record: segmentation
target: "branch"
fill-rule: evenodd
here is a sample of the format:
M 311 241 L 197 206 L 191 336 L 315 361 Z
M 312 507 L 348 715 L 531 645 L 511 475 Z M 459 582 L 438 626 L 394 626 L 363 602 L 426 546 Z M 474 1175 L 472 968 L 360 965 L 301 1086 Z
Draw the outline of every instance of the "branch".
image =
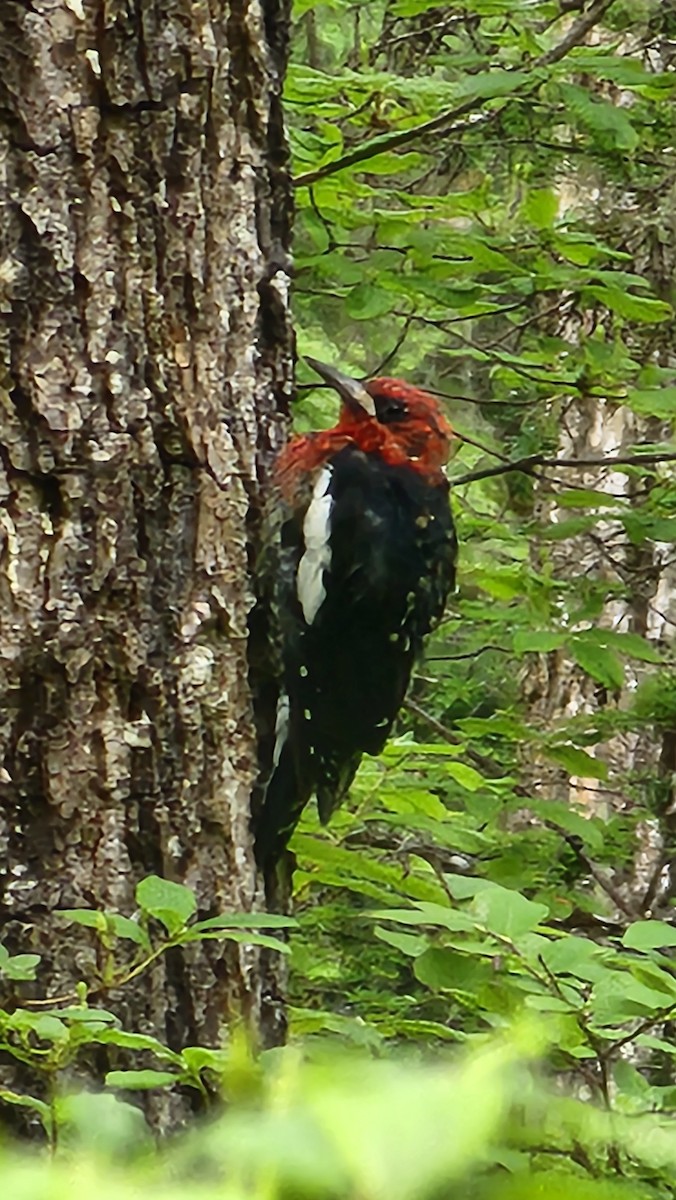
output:
M 596 0 L 587 12 L 570 29 L 561 41 L 537 59 L 534 65 L 541 66 L 549 66 L 563 59 L 569 51 L 582 42 L 594 25 L 600 21 L 615 0 Z
M 307 186 L 347 168 L 368 160 L 382 153 L 398 149 L 421 137 L 442 129 L 458 118 L 471 113 L 484 102 L 485 97 L 473 97 L 462 104 L 441 114 L 434 118 L 411 128 L 381 135 L 349 151 L 341 157 L 329 163 L 296 177 L 293 182 L 296 187 Z M 466 130 L 467 123 L 446 130 L 450 134 Z M 484 114 L 485 121 L 495 113 Z M 472 127 L 477 124 L 474 120 Z
M 404 319 L 404 323 L 395 343 L 391 350 L 381 360 L 379 364 L 375 369 L 373 374 L 378 377 L 386 367 L 395 357 L 404 343 L 409 333 L 412 318 L 410 314 L 406 314 Z
M 424 662 L 456 661 L 476 659 L 482 654 L 489 651 L 493 651 L 503 653 L 511 653 L 511 649 L 495 644 L 488 643 L 475 650 L 463 653 L 450 655 L 429 655 L 425 656 Z
M 463 746 L 464 739 L 449 729 L 439 720 L 427 712 L 412 699 L 408 698 L 404 701 L 403 707 L 423 721 L 440 736 L 443 740 L 452 745 Z M 475 764 L 477 768 L 485 774 L 493 778 L 500 778 L 503 774 L 492 760 L 464 745 L 464 755 Z
M 631 902 L 627 900 L 606 873 L 591 860 L 586 852 L 581 838 L 566 831 L 554 822 L 544 821 L 545 825 L 561 837 L 575 854 L 579 861 L 620 912 L 631 921 L 636 920 L 641 914 Z
M 535 468 L 542 467 L 570 468 L 609 467 L 624 465 L 638 466 L 651 465 L 676 461 L 676 453 L 668 452 L 580 458 L 549 458 L 543 454 L 534 454 L 512 462 L 472 472 L 450 479 L 451 485 L 455 487 L 483 479 L 495 477 L 514 471 L 529 475 L 535 475 Z
M 294 186 L 307 186 L 319 180 L 368 160 L 382 153 L 399 149 L 427 135 L 445 129 L 448 135 L 463 132 L 468 128 L 474 128 L 479 120 L 491 120 L 499 110 L 494 110 L 479 117 L 473 121 L 465 122 L 453 128 L 452 123 L 460 118 L 474 114 L 487 100 L 502 98 L 507 103 L 512 99 L 527 94 L 540 84 L 540 79 L 533 79 L 515 89 L 511 95 L 504 97 L 475 96 L 427 121 L 408 129 L 384 134 L 350 150 L 340 158 L 298 176 L 294 181 Z M 574 47 L 581 42 L 612 5 L 615 0 L 596 0 L 588 11 L 553 48 L 533 60 L 531 67 L 534 72 L 558 62 Z

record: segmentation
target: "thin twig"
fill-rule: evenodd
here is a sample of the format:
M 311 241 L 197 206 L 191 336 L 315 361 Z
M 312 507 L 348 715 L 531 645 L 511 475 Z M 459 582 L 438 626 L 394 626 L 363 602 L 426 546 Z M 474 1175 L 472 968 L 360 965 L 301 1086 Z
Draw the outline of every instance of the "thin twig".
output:
M 569 833 L 556 823 L 546 820 L 544 824 L 559 835 L 573 851 L 580 862 L 600 887 L 612 901 L 618 911 L 623 913 L 630 921 L 634 921 L 640 915 L 635 908 L 622 894 L 602 870 L 589 858 L 584 849 L 581 839 L 577 836 Z
M 482 654 L 489 651 L 494 651 L 502 653 L 512 653 L 509 648 L 489 643 L 473 651 L 469 652 L 452 655 L 435 655 L 425 656 L 425 662 L 454 661 L 458 661 L 477 658 Z
M 422 720 L 444 740 L 452 745 L 463 745 L 464 739 L 455 734 L 436 718 L 427 712 L 413 700 L 409 698 L 404 701 L 404 707 L 414 715 Z M 500 778 L 502 774 L 493 761 L 465 746 L 464 753 L 480 770 L 494 778 Z
M 656 1025 L 669 1020 L 673 1015 L 676 1010 L 676 1005 L 673 1003 L 659 1010 L 655 1010 L 651 1016 L 636 1026 L 632 1032 L 611 1043 L 611 1050 L 614 1055 L 626 1045 L 628 1045 L 638 1037 L 647 1032 Z
M 496 458 L 506 464 L 510 462 L 509 458 L 498 451 L 491 448 L 479 441 L 465 434 L 461 433 L 458 429 L 454 427 L 454 434 L 463 442 L 473 446 L 483 452 Z
M 403 345 L 410 330 L 412 314 L 405 316 L 403 326 L 392 349 L 387 353 L 373 372 L 374 376 L 380 376 L 385 367 L 393 360 Z
M 535 454 L 502 465 L 467 473 L 458 477 L 451 478 L 452 486 L 458 486 L 488 478 L 500 476 L 513 471 L 533 476 L 537 467 L 575 468 L 598 467 L 610 467 L 622 465 L 638 466 L 655 465 L 676 461 L 676 453 L 659 453 L 635 454 L 581 458 L 549 458 L 543 454 Z

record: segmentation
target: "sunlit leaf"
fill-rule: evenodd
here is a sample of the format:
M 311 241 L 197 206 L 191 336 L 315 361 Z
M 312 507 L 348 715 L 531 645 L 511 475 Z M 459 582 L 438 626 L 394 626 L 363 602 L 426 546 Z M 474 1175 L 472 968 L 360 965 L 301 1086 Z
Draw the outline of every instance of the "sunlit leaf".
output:
M 477 894 L 473 900 L 471 907 L 476 919 L 492 933 L 514 940 L 536 928 L 549 915 L 547 906 L 529 900 L 518 892 L 495 886 Z
M 147 1090 L 155 1088 L 171 1086 L 179 1082 L 180 1076 L 175 1073 L 150 1069 L 140 1069 L 138 1070 L 117 1070 L 109 1071 L 105 1077 L 105 1086 L 112 1088 L 121 1088 L 125 1090 Z
M 197 909 L 195 896 L 189 888 L 156 876 L 148 876 L 137 885 L 136 892 L 137 903 L 146 912 L 163 923 L 169 934 L 174 934 L 184 926 Z
M 653 920 L 642 920 L 629 925 L 622 937 L 623 944 L 628 948 L 643 951 L 670 946 L 676 946 L 676 925 L 671 925 L 663 921 Z
M 593 641 L 581 635 L 570 640 L 570 648 L 577 663 L 587 673 L 603 685 L 612 689 L 620 689 L 624 682 L 624 669 L 621 661 L 617 654 L 608 646 Z

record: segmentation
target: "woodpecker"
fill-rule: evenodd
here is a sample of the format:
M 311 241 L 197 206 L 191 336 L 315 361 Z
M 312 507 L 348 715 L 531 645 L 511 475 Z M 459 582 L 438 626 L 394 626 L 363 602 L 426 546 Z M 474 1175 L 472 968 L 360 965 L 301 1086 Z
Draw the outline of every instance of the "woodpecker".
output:
M 330 366 L 308 358 L 309 365 L 341 396 L 341 412 L 335 428 L 294 437 L 282 452 L 274 468 L 281 528 L 272 600 L 279 626 L 281 673 L 272 770 L 255 830 L 256 858 L 265 870 L 279 860 L 307 802 L 315 793 L 321 822 L 326 823 L 347 794 L 364 752 L 375 756 L 383 749 L 406 692 L 414 662 L 421 652 L 424 638 L 443 613 L 447 595 L 454 586 L 457 545 L 444 468 L 455 436 L 433 396 L 401 380 L 379 377 L 362 384 Z

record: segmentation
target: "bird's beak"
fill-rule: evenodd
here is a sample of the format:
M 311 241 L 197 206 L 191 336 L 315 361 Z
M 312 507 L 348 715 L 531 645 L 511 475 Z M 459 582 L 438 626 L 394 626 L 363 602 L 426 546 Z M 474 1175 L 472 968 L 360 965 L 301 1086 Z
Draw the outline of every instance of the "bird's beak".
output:
M 307 356 L 305 360 L 317 374 L 321 376 L 328 385 L 335 389 L 345 404 L 354 412 L 362 412 L 372 417 L 376 416 L 375 402 L 366 389 L 361 383 L 333 367 Z

